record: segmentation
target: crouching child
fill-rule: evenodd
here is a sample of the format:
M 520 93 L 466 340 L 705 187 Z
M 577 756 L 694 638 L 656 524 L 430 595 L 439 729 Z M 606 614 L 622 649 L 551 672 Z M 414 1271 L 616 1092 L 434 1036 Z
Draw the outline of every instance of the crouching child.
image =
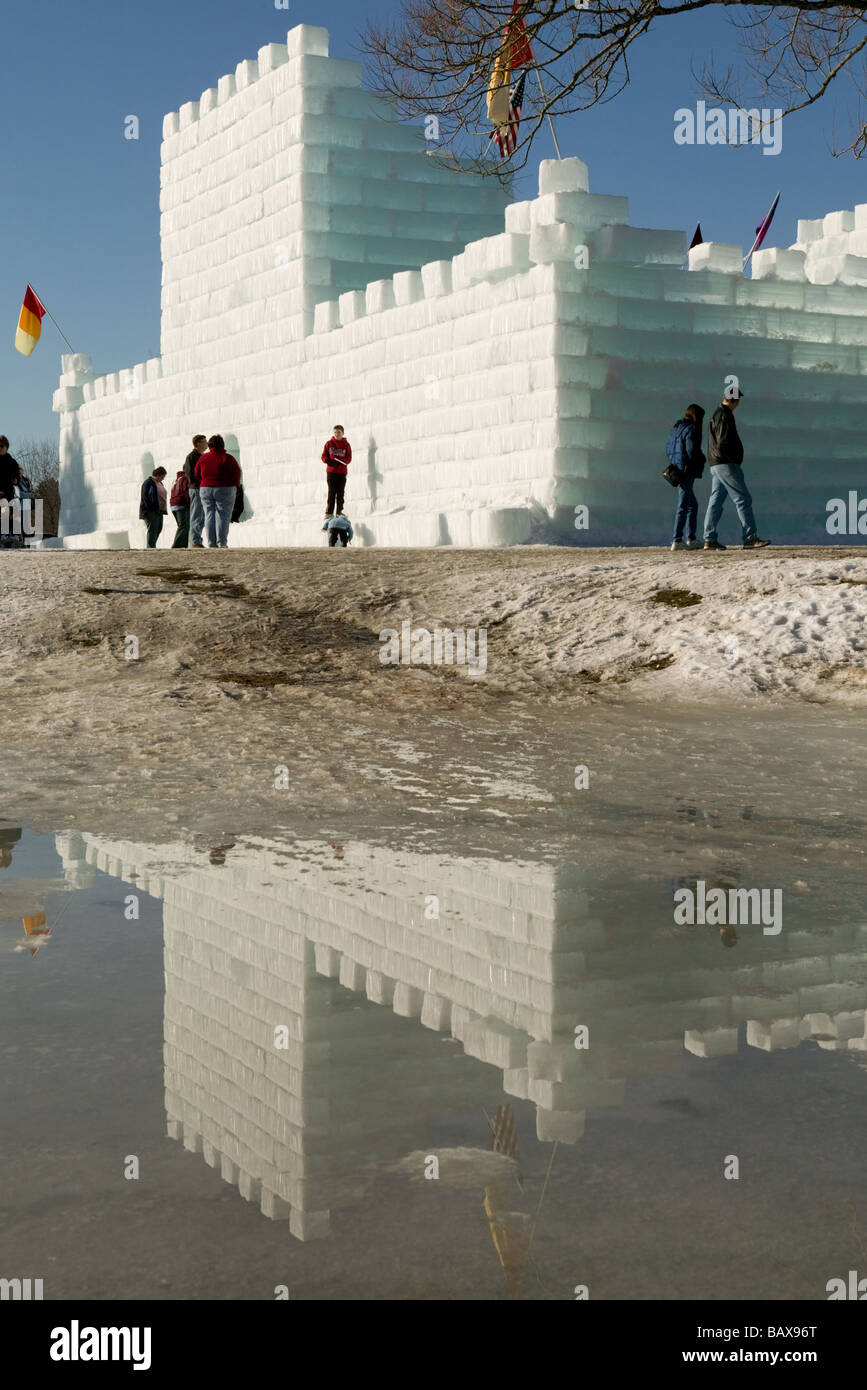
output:
M 341 514 L 336 517 L 331 518 L 327 521 L 324 529 L 327 531 L 329 548 L 340 544 L 344 549 L 348 546 L 354 534 L 351 524 L 347 516 Z

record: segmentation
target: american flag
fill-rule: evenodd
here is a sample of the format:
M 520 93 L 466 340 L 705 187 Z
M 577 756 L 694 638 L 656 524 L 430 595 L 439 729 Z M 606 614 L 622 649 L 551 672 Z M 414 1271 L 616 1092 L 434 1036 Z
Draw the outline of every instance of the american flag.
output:
M 507 125 L 496 128 L 495 135 L 502 159 L 509 158 L 515 151 L 518 141 L 518 133 L 524 97 L 526 71 L 524 70 L 515 84 L 510 88 L 509 101 L 509 120 Z

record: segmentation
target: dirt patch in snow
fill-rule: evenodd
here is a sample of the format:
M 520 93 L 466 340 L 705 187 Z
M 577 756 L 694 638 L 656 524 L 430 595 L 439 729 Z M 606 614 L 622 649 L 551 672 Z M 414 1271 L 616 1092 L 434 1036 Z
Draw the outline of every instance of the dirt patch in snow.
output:
M 90 805 L 111 797 L 197 792 L 204 817 L 222 798 L 267 795 L 279 767 L 289 767 L 296 794 L 334 805 L 357 796 L 358 769 L 379 758 L 374 786 L 383 794 L 382 749 L 387 740 L 448 739 L 482 721 L 506 729 L 533 712 L 551 729 L 575 720 L 575 711 L 613 702 L 647 702 L 648 712 L 682 702 L 716 705 L 755 703 L 866 704 L 867 556 L 859 549 L 711 553 L 530 547 L 504 551 L 295 550 L 191 552 L 4 553 L 0 558 L 0 614 L 3 626 L 0 691 L 15 737 L 6 761 L 20 789 L 36 791 L 49 778 L 68 803 L 70 789 Z M 383 633 L 407 631 L 444 629 L 486 632 L 484 673 L 459 665 L 383 664 Z

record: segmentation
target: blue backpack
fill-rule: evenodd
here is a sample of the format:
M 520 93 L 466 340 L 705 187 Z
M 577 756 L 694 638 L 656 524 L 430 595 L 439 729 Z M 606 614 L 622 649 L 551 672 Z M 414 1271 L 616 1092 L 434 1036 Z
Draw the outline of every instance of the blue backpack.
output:
M 686 462 L 684 456 L 684 442 L 686 434 L 691 427 L 688 421 L 680 420 L 672 426 L 666 445 L 666 454 L 670 465 L 681 471 L 686 471 Z

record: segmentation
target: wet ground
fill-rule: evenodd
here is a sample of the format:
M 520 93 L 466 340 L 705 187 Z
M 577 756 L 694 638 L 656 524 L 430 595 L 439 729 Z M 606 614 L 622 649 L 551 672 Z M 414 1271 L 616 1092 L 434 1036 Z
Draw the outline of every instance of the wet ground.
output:
M 867 1183 L 859 1156 L 867 1127 L 864 794 L 867 742 L 861 713 L 815 707 L 600 705 L 547 708 L 506 701 L 415 720 L 404 706 L 377 722 L 368 710 L 285 759 L 289 775 L 274 785 L 278 748 L 261 749 L 262 792 L 234 795 L 231 765 L 156 758 L 150 777 L 76 753 L 77 777 L 57 777 L 51 805 L 44 770 L 16 766 L 0 822 L 0 1195 L 3 1275 L 44 1279 L 45 1299 L 273 1299 L 281 1286 L 300 1299 L 572 1299 L 580 1285 L 595 1299 L 827 1299 L 827 1281 L 867 1267 Z M 683 921 L 688 905 L 720 889 L 725 921 Z

